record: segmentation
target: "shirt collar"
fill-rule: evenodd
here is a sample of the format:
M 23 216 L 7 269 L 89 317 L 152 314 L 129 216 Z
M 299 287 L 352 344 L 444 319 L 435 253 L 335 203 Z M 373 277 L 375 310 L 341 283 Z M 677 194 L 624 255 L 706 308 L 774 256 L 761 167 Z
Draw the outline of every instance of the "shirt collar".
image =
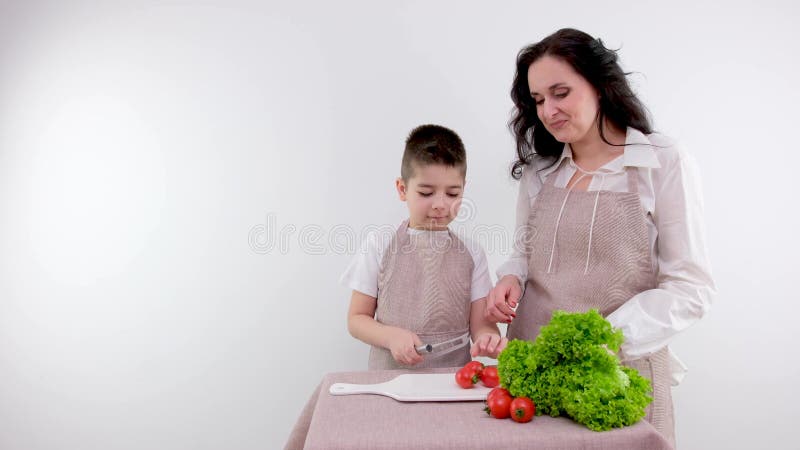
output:
M 628 127 L 626 135 L 626 144 L 623 156 L 623 166 L 627 166 L 651 168 L 660 168 L 661 166 L 653 146 L 648 138 L 637 129 Z
M 563 148 L 562 152 L 560 156 L 554 163 L 550 164 L 553 160 L 548 158 L 542 160 L 542 165 L 546 165 L 544 169 L 542 169 L 540 175 L 542 179 L 543 179 L 553 172 L 557 170 L 561 165 L 564 160 L 568 158 L 572 161 L 572 153 L 570 144 L 565 144 Z
M 620 171 L 625 167 L 633 167 L 660 168 L 661 166 L 652 145 L 647 137 L 637 129 L 628 127 L 626 134 L 626 140 L 622 158 L 617 158 L 602 167 L 601 170 L 608 170 L 612 172 Z M 543 178 L 558 169 L 564 160 L 568 159 L 572 162 L 573 156 L 570 144 L 565 144 L 560 157 L 551 165 L 542 170 L 541 175 Z M 551 158 L 548 163 L 552 161 Z

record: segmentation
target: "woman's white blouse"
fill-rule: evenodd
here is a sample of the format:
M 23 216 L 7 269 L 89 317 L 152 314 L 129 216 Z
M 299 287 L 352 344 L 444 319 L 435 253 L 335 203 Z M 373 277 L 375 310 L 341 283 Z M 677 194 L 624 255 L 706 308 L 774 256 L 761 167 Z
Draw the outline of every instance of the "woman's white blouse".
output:
M 626 338 L 621 351 L 624 358 L 636 359 L 650 354 L 669 344 L 671 338 L 698 320 L 710 309 L 715 290 L 706 248 L 701 187 L 697 167 L 692 157 L 676 146 L 672 140 L 660 134 L 645 135 L 634 129 L 628 128 L 624 154 L 597 170 L 603 174 L 592 177 L 588 190 L 628 191 L 626 167 L 637 167 L 640 200 L 646 215 L 653 269 L 657 276 L 657 287 L 637 294 L 607 317 L 614 327 L 621 329 Z M 498 279 L 510 274 L 517 276 L 524 287 L 528 272 L 527 257 L 521 244 L 522 235 L 530 209 L 543 184 L 545 177 L 557 169 L 555 186 L 564 188 L 576 171 L 570 147 L 567 143 L 559 160 L 536 158 L 531 167 L 526 167 L 520 181 L 515 234 L 517 244 L 511 258 L 497 270 Z

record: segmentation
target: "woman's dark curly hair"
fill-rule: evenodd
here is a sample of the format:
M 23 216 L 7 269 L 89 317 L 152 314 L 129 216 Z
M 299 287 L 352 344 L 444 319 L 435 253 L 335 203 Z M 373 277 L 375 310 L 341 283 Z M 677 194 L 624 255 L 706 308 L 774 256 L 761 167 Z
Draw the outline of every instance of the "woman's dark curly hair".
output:
M 606 48 L 600 39 L 595 39 L 586 33 L 575 29 L 566 28 L 557 31 L 539 42 L 525 47 L 518 53 L 514 80 L 510 94 L 515 106 L 509 126 L 515 137 L 518 157 L 511 169 L 512 178 L 521 178 L 523 167 L 530 164 L 534 153 L 546 157 L 560 157 L 565 143 L 557 141 L 546 129 L 538 118 L 535 101 L 531 96 L 528 80 L 528 70 L 531 64 L 546 55 L 555 57 L 567 63 L 593 86 L 600 98 L 597 124 L 601 138 L 608 143 L 603 130 L 605 118 L 622 131 L 631 126 L 645 134 L 653 133 L 646 109 L 630 88 L 626 76 L 619 64 L 616 51 Z

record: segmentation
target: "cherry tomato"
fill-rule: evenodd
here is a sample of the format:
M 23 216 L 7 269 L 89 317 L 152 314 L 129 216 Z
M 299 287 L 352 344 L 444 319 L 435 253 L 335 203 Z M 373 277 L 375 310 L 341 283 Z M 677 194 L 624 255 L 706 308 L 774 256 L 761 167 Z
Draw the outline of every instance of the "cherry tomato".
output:
M 491 388 L 497 387 L 500 383 L 497 367 L 495 366 L 488 366 L 483 369 L 480 375 L 481 380 L 484 385 Z
M 511 412 L 512 396 L 499 392 L 487 399 L 485 410 L 489 415 L 498 419 L 504 419 L 510 416 Z
M 484 364 L 479 361 L 470 361 L 463 367 L 466 368 L 470 368 L 475 370 L 478 375 L 480 375 L 484 369 Z
M 506 389 L 501 387 L 497 387 L 493 389 L 492 389 L 487 396 L 487 402 L 497 395 L 506 395 L 510 397 L 512 397 L 511 396 L 510 392 Z
M 457 384 L 461 387 L 466 389 L 471 388 L 478 382 L 479 376 L 474 369 L 463 367 L 455 374 L 455 379 Z
M 535 413 L 535 405 L 532 400 L 526 397 L 517 397 L 510 403 L 510 411 L 512 419 L 518 422 L 522 423 L 531 421 Z

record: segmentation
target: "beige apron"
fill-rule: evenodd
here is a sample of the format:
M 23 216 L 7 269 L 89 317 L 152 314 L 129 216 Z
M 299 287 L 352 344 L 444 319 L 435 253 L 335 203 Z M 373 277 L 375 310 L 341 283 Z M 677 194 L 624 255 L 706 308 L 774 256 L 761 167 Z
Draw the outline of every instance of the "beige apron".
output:
M 655 288 L 658 283 L 652 269 L 645 215 L 639 199 L 636 168 L 627 167 L 628 192 L 592 191 L 578 191 L 554 187 L 557 170 L 548 176 L 531 209 L 527 224 L 526 249 L 528 256 L 528 278 L 524 294 L 516 311 L 516 317 L 508 328 L 508 338 L 534 340 L 538 334 L 540 327 L 548 323 L 554 310 L 582 312 L 595 308 L 605 317 L 638 293 Z M 674 445 L 674 430 L 668 349 L 665 347 L 649 357 L 624 363 L 652 381 L 654 401 L 648 406 L 646 419 Z
M 418 335 L 424 344 L 434 344 L 460 336 L 469 331 L 469 323 L 471 303 L 471 285 L 474 262 L 470 252 L 461 240 L 450 231 L 446 233 L 427 232 L 408 234 L 408 221 L 400 225 L 384 255 L 378 280 L 377 306 L 375 316 L 377 322 L 410 330 Z M 423 362 L 414 366 L 405 366 L 396 362 L 388 349 L 372 346 L 369 358 L 369 369 L 427 368 L 432 367 L 455 367 L 462 366 L 471 359 L 468 346 L 440 357 L 426 355 Z

